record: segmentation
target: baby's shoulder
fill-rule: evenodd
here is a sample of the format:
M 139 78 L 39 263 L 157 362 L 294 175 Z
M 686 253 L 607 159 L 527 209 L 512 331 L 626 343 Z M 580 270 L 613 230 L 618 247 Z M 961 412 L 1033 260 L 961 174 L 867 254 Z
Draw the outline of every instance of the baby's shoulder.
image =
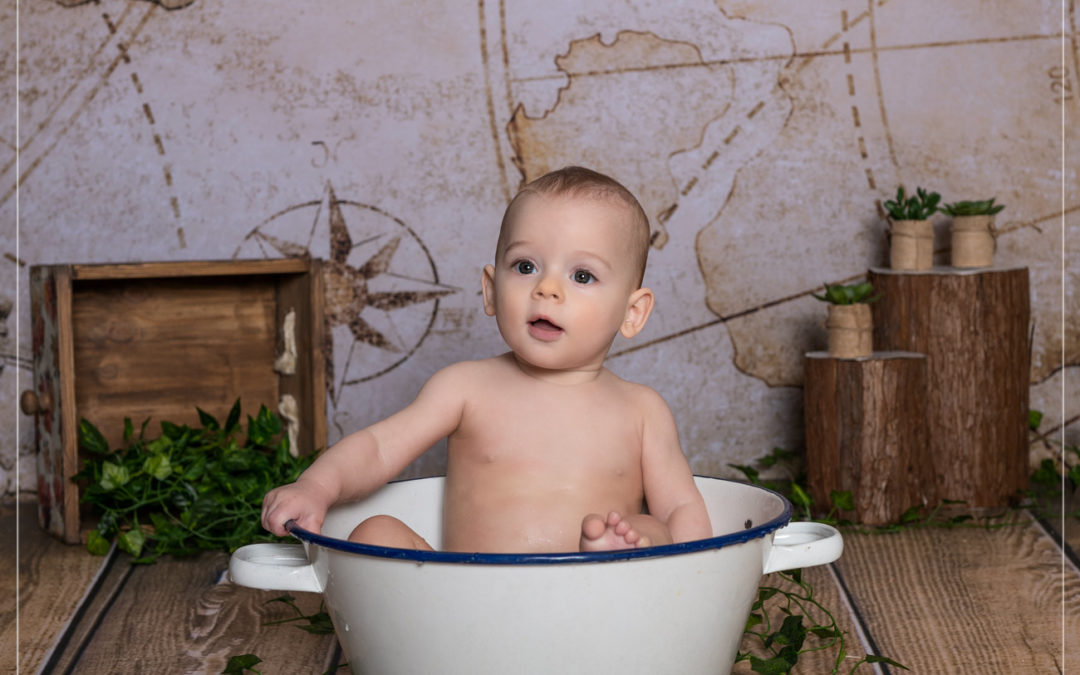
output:
M 629 403 L 640 409 L 646 410 L 659 409 L 667 410 L 668 406 L 663 397 L 650 386 L 623 379 L 607 370 L 608 385 Z
M 455 362 L 442 368 L 433 375 L 429 381 L 443 387 L 452 387 L 461 390 L 469 389 L 499 377 L 506 368 L 499 357 L 485 359 Z

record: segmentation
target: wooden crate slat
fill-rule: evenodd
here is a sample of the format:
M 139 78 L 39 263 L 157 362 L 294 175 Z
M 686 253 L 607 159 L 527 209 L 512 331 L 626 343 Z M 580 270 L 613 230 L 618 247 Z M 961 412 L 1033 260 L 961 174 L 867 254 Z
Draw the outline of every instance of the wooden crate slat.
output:
M 307 271 L 309 261 L 305 258 L 285 258 L 268 260 L 191 261 L 77 265 L 72 266 L 73 278 L 80 280 L 165 278 L 171 277 L 226 276 L 303 273 Z

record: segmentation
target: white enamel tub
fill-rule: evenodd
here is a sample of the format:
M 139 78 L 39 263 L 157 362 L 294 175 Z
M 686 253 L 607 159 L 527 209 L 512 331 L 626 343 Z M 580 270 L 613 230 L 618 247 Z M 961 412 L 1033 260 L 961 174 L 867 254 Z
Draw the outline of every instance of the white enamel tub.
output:
M 351 529 L 370 515 L 387 514 L 400 518 L 435 546 L 440 540 L 443 478 L 428 478 L 389 484 L 366 500 L 332 508 L 319 535 L 292 527 L 301 544 L 254 544 L 235 551 L 229 564 L 232 581 L 258 589 L 322 592 L 351 672 L 376 674 L 639 673 L 726 673 L 732 666 L 761 576 L 766 573 L 832 563 L 844 548 L 840 533 L 828 525 L 806 522 L 790 523 L 791 505 L 773 491 L 733 481 L 697 477 L 716 536 L 706 540 L 629 551 L 530 555 L 423 552 L 367 546 L 344 541 Z

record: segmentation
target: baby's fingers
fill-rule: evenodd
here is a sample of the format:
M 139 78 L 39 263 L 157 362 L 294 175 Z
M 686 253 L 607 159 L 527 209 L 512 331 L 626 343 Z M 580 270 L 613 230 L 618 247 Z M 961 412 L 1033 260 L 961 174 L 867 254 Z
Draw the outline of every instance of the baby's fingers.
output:
M 322 523 L 325 513 L 321 513 L 311 505 L 287 496 L 283 496 L 272 491 L 265 497 L 262 515 L 262 525 L 265 529 L 278 536 L 285 536 L 289 533 L 284 527 L 290 519 L 303 528 L 316 533 L 320 532 Z

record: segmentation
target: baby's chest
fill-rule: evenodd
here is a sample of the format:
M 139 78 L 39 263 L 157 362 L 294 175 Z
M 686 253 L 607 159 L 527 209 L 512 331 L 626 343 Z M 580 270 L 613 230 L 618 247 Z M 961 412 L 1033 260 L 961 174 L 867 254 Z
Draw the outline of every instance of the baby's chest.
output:
M 494 463 L 512 463 L 537 466 L 557 466 L 566 469 L 617 475 L 636 470 L 640 465 L 641 441 L 641 425 L 630 412 L 606 406 L 580 405 L 576 407 L 527 411 L 506 409 L 481 411 L 465 420 L 455 437 L 451 439 L 452 452 L 466 455 L 474 461 Z

